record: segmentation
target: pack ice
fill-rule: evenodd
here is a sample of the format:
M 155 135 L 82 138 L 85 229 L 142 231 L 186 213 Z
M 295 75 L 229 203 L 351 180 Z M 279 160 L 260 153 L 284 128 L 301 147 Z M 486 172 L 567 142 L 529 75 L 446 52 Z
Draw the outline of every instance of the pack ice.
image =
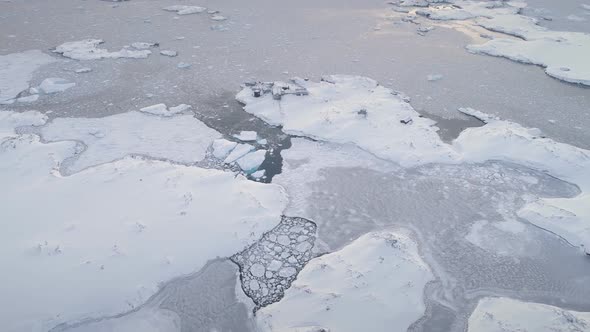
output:
M 153 130 L 162 142 L 152 141 L 152 145 L 169 148 L 177 144 L 162 134 L 177 131 L 180 124 L 192 121 L 181 117 L 161 118 L 133 112 L 118 118 L 90 119 L 64 119 L 60 129 L 58 120 L 46 131 L 61 141 L 44 144 L 37 135 L 18 135 L 13 129 L 18 126 L 42 125 L 47 117 L 37 112 L 18 113 L 2 111 L 0 115 L 0 181 L 3 187 L 0 197 L 4 207 L 0 210 L 2 253 L 0 260 L 4 272 L 0 277 L 1 308 L 0 319 L 3 331 L 45 331 L 62 322 L 73 322 L 82 318 L 116 314 L 133 309 L 157 291 L 159 283 L 200 269 L 207 260 L 222 256 L 229 256 L 246 248 L 279 223 L 287 199 L 279 186 L 253 182 L 229 172 L 180 165 L 150 159 L 127 157 L 111 162 L 113 156 L 103 157 L 109 150 L 127 151 L 125 142 L 134 139 L 120 135 L 136 126 Z M 60 164 L 78 153 L 76 141 L 64 141 L 58 132 L 68 134 L 69 127 L 74 139 L 85 139 L 89 148 L 81 155 L 97 153 L 85 165 L 105 162 L 67 177 L 59 172 Z M 100 139 L 87 133 L 91 127 L 105 130 L 105 138 L 112 134 L 114 139 L 107 144 L 95 146 L 91 141 Z M 191 137 L 192 146 L 207 145 L 198 135 Z M 173 160 L 175 154 L 185 155 L 185 151 L 172 150 L 166 153 Z M 193 124 L 184 128 L 196 131 Z
M 486 125 L 465 130 L 452 144 L 443 143 L 436 132 L 435 122 L 422 117 L 395 92 L 379 85 L 371 79 L 355 76 L 328 76 L 320 82 L 295 80 L 290 83 L 308 90 L 308 95 L 287 94 L 277 101 L 269 92 L 256 97 L 252 87 L 246 85 L 235 98 L 245 104 L 244 109 L 272 125 L 281 125 L 286 133 L 343 145 L 352 144 L 374 156 L 406 167 L 432 163 L 480 163 L 491 160 L 500 160 L 518 164 L 541 171 L 578 186 L 582 192 L 574 198 L 539 198 L 523 207 L 519 215 L 533 223 L 560 236 L 573 245 L 583 247 L 588 253 L 590 245 L 590 151 L 554 141 L 543 136 L 538 129 L 523 127 L 516 123 L 500 120 L 472 109 L 461 109 L 465 113 L 480 118 Z M 302 182 L 312 181 L 307 178 Z
M 474 25 L 480 26 L 488 30 L 507 34 L 505 38 L 495 38 L 480 45 L 468 45 L 467 48 L 470 52 L 503 57 L 519 62 L 533 64 L 544 67 L 547 74 L 555 78 L 568 82 L 590 85 L 590 52 L 590 35 L 586 33 L 565 31 L 553 31 L 538 25 L 537 19 L 519 14 L 521 9 L 527 5 L 522 2 L 489 2 L 456 0 L 441 4 L 432 4 L 427 8 L 420 8 L 415 12 L 433 20 L 469 20 Z

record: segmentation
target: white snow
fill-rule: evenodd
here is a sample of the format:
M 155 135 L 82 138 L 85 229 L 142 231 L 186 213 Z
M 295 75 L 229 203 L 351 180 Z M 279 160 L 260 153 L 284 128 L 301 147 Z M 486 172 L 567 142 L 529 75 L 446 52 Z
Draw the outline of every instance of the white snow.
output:
M 213 141 L 212 148 L 213 152 L 212 152 L 214 157 L 220 160 L 224 160 L 237 145 L 239 143 L 228 141 L 230 140 L 222 139 L 215 139 L 217 140 Z
M 41 82 L 38 88 L 45 94 L 52 94 L 62 92 L 76 85 L 76 83 L 70 82 L 65 79 L 61 78 L 47 78 Z
M 15 98 L 23 91 L 29 89 L 29 82 L 32 78 L 33 73 L 42 66 L 56 61 L 54 58 L 38 50 L 30 50 L 25 52 L 0 55 L 0 104 L 10 102 Z
M 186 15 L 200 13 L 204 12 L 207 8 L 198 6 L 176 5 L 171 5 L 173 6 L 164 7 L 163 10 L 168 11 L 175 12 L 179 15 Z
M 224 162 L 225 163 L 229 164 L 234 162 L 238 159 L 255 149 L 255 147 L 249 144 L 238 144 L 229 154 L 225 159 Z
M 165 104 L 161 103 L 162 104 L 157 104 L 146 107 L 140 109 L 141 112 L 160 116 L 169 117 L 176 115 L 192 108 L 190 105 L 185 104 L 181 104 L 177 106 L 168 108 Z
M 42 128 L 41 133 L 44 139 L 49 141 L 72 140 L 83 142 L 87 147 L 68 168 L 69 171 L 78 171 L 91 166 L 113 161 L 128 155 L 148 155 L 154 158 L 166 159 L 181 163 L 193 163 L 201 160 L 205 157 L 207 149 L 213 141 L 221 136 L 218 132 L 208 127 L 191 115 L 180 115 L 172 117 L 153 116 L 139 112 L 130 112 L 101 118 L 88 119 L 66 118 L 58 118 Z
M 242 141 L 256 141 L 257 139 L 257 132 L 253 131 L 241 131 L 240 134 L 232 135 L 236 138 Z
M 78 41 L 67 42 L 58 46 L 53 52 L 58 53 L 66 57 L 77 60 L 95 60 L 108 58 L 112 59 L 125 58 L 138 58 L 136 59 L 147 58 L 152 52 L 148 50 L 138 50 L 127 48 L 123 48 L 119 51 L 115 52 L 110 52 L 106 49 L 99 48 L 97 47 L 105 41 L 98 39 L 86 39 Z
M 481 299 L 468 321 L 468 332 L 489 332 L 522 331 L 548 332 L 559 331 L 586 331 L 590 330 L 590 312 L 580 312 L 562 309 L 558 307 L 538 303 L 526 302 L 513 299 L 501 297 L 497 298 L 491 297 L 487 297 Z
M 282 300 L 258 311 L 256 317 L 262 331 L 284 332 L 289 331 L 320 331 L 320 327 L 327 331 L 350 332 L 365 331 L 404 331 L 425 313 L 423 295 L 425 284 L 434 278 L 430 270 L 419 256 L 416 244 L 406 235 L 385 231 L 366 234 L 340 250 L 311 260 L 302 270 Z
M 140 305 L 156 291 L 159 283 L 200 269 L 209 259 L 234 254 L 260 238 L 262 234 L 278 224 L 286 202 L 286 196 L 279 186 L 254 182 L 228 172 L 172 164 L 168 162 L 128 157 L 65 177 L 56 170 L 63 161 L 77 153 L 76 143 L 71 141 L 42 144 L 36 135 L 14 135 L 14 126 L 43 123 L 45 117 L 36 112 L 18 113 L 0 111 L 0 175 L 2 208 L 0 214 L 2 253 L 0 263 L 4 272 L 0 276 L 0 298 L 2 330 L 7 332 L 26 331 L 45 331 L 62 322 L 119 313 Z M 192 122 L 189 118 L 159 118 L 132 112 L 130 117 L 95 119 L 65 119 L 60 123 L 52 122 L 50 132 L 68 134 L 91 125 L 104 129 L 107 138 L 112 134 L 105 129 L 116 130 L 112 124 L 120 125 L 119 131 L 133 131 L 135 126 L 142 128 L 146 134 L 153 132 L 161 143 L 153 142 L 168 150 L 178 145 L 167 133 L 177 131 L 182 122 Z M 112 141 L 108 151 L 119 150 L 130 139 L 120 136 Z M 94 157 L 106 161 L 104 149 Z M 83 153 L 89 155 L 95 145 L 88 141 L 89 150 Z
M 245 104 L 244 110 L 273 125 L 282 125 L 285 133 L 310 137 L 315 139 L 339 143 L 351 143 L 381 158 L 390 160 L 407 166 L 436 161 L 451 161 L 457 158 L 453 150 L 441 140 L 437 133 L 438 128 L 434 127 L 435 121 L 422 117 L 401 97 L 391 90 L 379 85 L 373 79 L 357 76 L 336 75 L 327 77 L 320 83 L 301 80 L 295 81 L 308 90 L 309 96 L 284 95 L 281 101 L 276 100 L 268 93 L 256 99 L 248 86 L 237 95 L 237 99 Z M 404 124 L 399 121 L 409 118 L 413 120 L 411 124 Z M 366 116 L 358 113 L 362 110 L 366 111 Z
M 249 174 L 254 172 L 258 170 L 259 166 L 264 162 L 266 155 L 266 150 L 256 150 L 258 151 L 251 152 L 240 158 L 236 161 L 240 168 L 245 172 Z

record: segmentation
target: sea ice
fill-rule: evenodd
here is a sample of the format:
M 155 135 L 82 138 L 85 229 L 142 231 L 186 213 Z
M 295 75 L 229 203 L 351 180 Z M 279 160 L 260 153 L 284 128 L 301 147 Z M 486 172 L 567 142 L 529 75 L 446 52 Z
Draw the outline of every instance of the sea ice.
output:
M 68 168 L 68 171 L 76 172 L 88 167 L 116 160 L 128 155 L 146 155 L 154 158 L 171 160 L 182 163 L 193 163 L 201 160 L 205 157 L 207 149 L 213 141 L 221 136 L 218 132 L 208 127 L 191 115 L 179 115 L 172 117 L 153 116 L 139 112 L 129 112 L 106 117 L 93 119 L 57 118 L 41 129 L 41 134 L 46 141 L 76 140 L 85 144 L 86 148 Z
M 178 54 L 178 52 L 173 50 L 161 50 L 160 53 L 162 55 L 170 57 L 176 57 Z
M 29 82 L 32 78 L 33 73 L 42 66 L 56 61 L 54 58 L 38 50 L 30 50 L 25 52 L 0 55 L 0 104 L 7 103 L 17 97 L 22 92 L 29 89 Z
M 468 332 L 488 332 L 521 331 L 549 332 L 556 331 L 590 331 L 590 312 L 580 312 L 562 309 L 557 307 L 538 303 L 526 302 L 508 298 L 500 297 L 486 297 L 479 300 L 478 304 L 468 321 Z
M 204 7 L 196 6 L 178 5 L 174 5 L 172 6 L 164 7 L 163 10 L 168 11 L 175 12 L 179 15 L 185 15 L 201 13 L 205 11 L 207 9 Z
M 61 54 L 65 57 L 77 60 L 96 60 L 106 58 L 116 59 L 121 58 L 147 58 L 152 52 L 148 50 L 135 50 L 127 48 L 123 48 L 119 51 L 115 52 L 110 52 L 105 49 L 98 48 L 99 45 L 105 42 L 99 39 L 86 39 L 78 41 L 67 42 L 58 46 L 53 52 Z
M 218 21 L 223 21 L 228 19 L 224 16 L 220 15 L 214 15 L 210 17 L 211 20 Z
M 258 169 L 265 159 L 267 151 L 265 150 L 256 150 L 258 151 L 251 152 L 236 160 L 237 163 L 242 170 L 248 174 L 252 173 L 258 170 Z
M 80 68 L 75 70 L 75 73 L 87 73 L 92 71 L 92 69 L 87 67 L 83 67 L 85 68 Z
M 22 103 L 29 103 L 34 102 L 38 100 L 39 96 L 38 94 L 33 94 L 35 95 L 31 95 L 24 97 L 20 97 L 15 101 Z
M 229 164 L 234 162 L 238 159 L 255 149 L 255 147 L 249 144 L 238 144 L 225 159 L 224 162 L 225 163 Z
M 443 77 L 443 75 L 439 74 L 431 74 L 427 76 L 427 80 L 430 81 L 437 81 L 442 79 Z
M 168 162 L 129 157 L 88 169 L 70 176 L 64 176 L 57 171 L 63 161 L 77 154 L 76 141 L 42 143 L 36 135 L 16 135 L 13 128 L 19 125 L 40 124 L 46 119 L 38 112 L 17 113 L 0 111 L 0 180 L 2 184 L 0 218 L 4 231 L 0 233 L 3 251 L 0 262 L 6 272 L 0 275 L 1 308 L 0 317 L 4 332 L 40 330 L 46 331 L 63 322 L 115 314 L 135 308 L 156 292 L 160 283 L 199 269 L 209 260 L 221 256 L 229 256 L 246 248 L 278 224 L 287 200 L 281 187 L 270 184 L 259 184 L 228 172 L 172 164 Z M 123 118 L 88 119 L 65 119 L 66 128 L 59 129 L 62 133 L 91 124 L 109 133 L 106 124 L 112 122 L 127 132 L 138 126 L 144 134 L 154 130 L 153 120 L 159 121 L 155 135 L 166 150 L 178 145 L 163 134 L 175 132 L 183 122 L 191 122 L 190 118 L 160 118 L 128 112 Z M 128 139 L 119 137 L 108 146 L 116 149 Z M 198 128 L 192 128 L 188 131 L 181 130 L 183 139 Z M 193 143 L 189 152 L 198 154 L 199 146 Z M 60 127 L 53 122 L 53 131 Z
M 257 137 L 257 132 L 253 131 L 241 131 L 240 134 L 232 135 L 236 138 L 242 141 L 256 141 Z
M 217 139 L 213 141 L 212 148 L 213 152 L 212 152 L 214 157 L 220 160 L 224 160 L 237 145 L 239 143 L 228 141 L 230 140 L 222 139 Z
M 257 320 L 262 331 L 312 331 L 376 331 L 405 331 L 410 325 L 424 314 L 425 308 L 423 297 L 424 287 L 433 277 L 429 268 L 420 257 L 416 244 L 405 234 L 383 231 L 364 235 L 341 250 L 312 259 L 301 271 L 281 300 L 257 311 Z
M 356 76 L 335 75 L 326 77 L 320 82 L 297 80 L 293 81 L 307 90 L 309 94 L 301 96 L 290 94 L 284 95 L 281 100 L 275 100 L 269 92 L 255 98 L 252 87 L 246 87 L 235 97 L 245 105 L 244 110 L 273 125 L 281 125 L 285 133 L 310 137 L 314 139 L 340 143 L 351 143 L 382 158 L 397 162 L 407 166 L 436 161 L 452 161 L 457 159 L 456 153 L 440 139 L 434 121 L 419 116 L 417 112 L 395 92 L 380 85 L 372 79 Z M 400 122 L 407 118 L 413 119 L 411 126 Z
M 39 89 L 44 93 L 48 94 L 52 94 L 62 92 L 76 85 L 76 83 L 70 82 L 65 79 L 61 78 L 48 78 L 43 80 L 39 86 Z
M 166 117 L 170 117 L 183 112 L 191 108 L 191 106 L 186 104 L 181 104 L 177 106 L 168 108 L 165 104 L 158 104 L 150 106 L 139 109 L 142 112 Z

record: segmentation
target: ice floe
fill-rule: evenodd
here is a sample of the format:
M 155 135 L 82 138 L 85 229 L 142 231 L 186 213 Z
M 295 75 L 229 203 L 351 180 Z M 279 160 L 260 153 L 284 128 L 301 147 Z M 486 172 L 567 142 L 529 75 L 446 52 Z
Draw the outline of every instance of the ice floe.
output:
M 236 160 L 236 162 L 241 169 L 248 174 L 255 172 L 265 160 L 267 152 L 266 150 L 256 150 L 258 151 L 251 152 Z
M 475 310 L 471 315 L 468 322 L 468 332 L 488 332 L 521 331 L 549 332 L 554 331 L 590 331 L 590 312 L 580 312 L 562 309 L 558 307 L 537 303 L 525 302 L 513 299 L 501 297 L 497 298 L 491 297 L 487 297 L 480 300 Z
M 77 84 L 62 78 L 48 78 L 43 80 L 39 86 L 39 90 L 46 94 L 52 94 L 62 92 L 73 87 Z
M 179 115 L 172 117 L 153 116 L 142 112 L 129 112 L 101 118 L 90 119 L 66 118 L 57 118 L 41 129 L 41 134 L 46 141 L 74 140 L 81 142 L 87 147 L 66 170 L 73 172 L 78 171 L 87 167 L 113 161 L 128 155 L 146 155 L 154 158 L 165 159 L 181 163 L 194 163 L 203 159 L 208 148 L 215 139 L 220 138 L 221 134 L 205 125 L 191 115 Z
M 212 147 L 212 153 L 214 157 L 220 160 L 224 160 L 230 153 L 238 144 L 239 143 L 234 142 L 224 139 L 217 139 L 213 142 Z
M 29 89 L 29 82 L 32 78 L 34 72 L 41 67 L 56 61 L 54 58 L 38 50 L 30 50 L 25 52 L 0 55 L 0 104 L 12 103 L 19 95 L 22 92 Z
M 181 104 L 177 106 L 168 108 L 165 104 L 161 103 L 162 104 L 157 104 L 146 107 L 140 109 L 141 112 L 160 116 L 169 117 L 182 113 L 192 108 L 190 105 L 185 104 Z
M 229 164 L 234 162 L 240 158 L 254 150 L 255 150 L 255 147 L 249 144 L 237 144 L 239 145 L 235 146 L 229 154 L 224 160 L 224 164 L 225 163 Z
M 538 65 L 544 67 L 547 74 L 555 78 L 568 82 L 590 85 L 590 59 L 590 34 L 580 32 L 560 31 L 553 31 L 538 25 L 537 19 L 519 14 L 520 10 L 527 4 L 520 2 L 492 2 L 456 0 L 441 4 L 435 3 L 426 8 L 418 8 L 415 12 L 432 20 L 469 20 L 474 25 L 480 26 L 491 31 L 499 32 L 519 38 L 494 38 L 480 45 L 468 45 L 467 48 L 470 52 L 503 57 L 519 62 Z M 574 15 L 570 15 L 569 19 L 577 21 L 585 18 Z
M 172 6 L 164 7 L 163 10 L 168 11 L 175 12 L 179 15 L 185 15 L 196 14 L 204 12 L 207 8 L 198 6 L 178 5 L 174 5 Z
M 253 131 L 242 131 L 238 134 L 232 136 L 242 141 L 256 141 L 257 139 L 257 132 Z
M 99 48 L 97 47 L 105 41 L 98 39 L 87 39 L 83 40 L 63 43 L 55 48 L 54 52 L 75 60 L 95 60 L 108 58 L 112 59 L 125 58 L 135 58 L 139 59 L 146 58 L 151 54 L 151 50 L 143 49 L 140 50 L 128 48 L 123 48 L 119 51 L 114 52 L 110 52 L 106 49 Z
M 13 128 L 23 125 L 41 125 L 46 118 L 38 112 L 17 113 L 4 111 L 0 114 L 0 181 L 2 185 L 0 218 L 4 231 L 0 234 L 3 250 L 0 262 L 6 272 L 0 276 L 1 307 L 0 319 L 4 331 L 47 331 L 57 324 L 83 318 L 117 314 L 134 308 L 143 303 L 158 290 L 159 283 L 199 269 L 210 259 L 221 256 L 229 256 L 246 248 L 278 224 L 286 203 L 286 196 L 279 186 L 254 182 L 227 172 L 173 164 L 168 162 L 129 157 L 90 168 L 70 176 L 63 176 L 58 170 L 61 164 L 79 152 L 75 141 L 44 143 L 36 135 L 17 135 Z M 88 146 L 87 155 L 97 152 L 93 164 L 111 159 L 107 152 L 128 150 L 130 137 L 122 137 L 121 132 L 141 128 L 141 135 L 152 135 L 157 141 L 147 139 L 153 150 L 171 150 L 180 143 L 165 133 L 180 132 L 183 140 L 191 140 L 190 149 L 185 145 L 187 155 L 199 155 L 200 146 L 208 146 L 210 136 L 201 136 L 202 142 L 198 142 L 199 128 L 193 123 L 183 129 L 182 123 L 191 122 L 192 117 L 160 118 L 134 112 L 102 119 L 66 119 L 52 123 L 46 133 L 61 140 L 67 136 L 85 141 Z M 115 138 L 101 149 L 90 140 L 89 127 Z
M 170 57 L 176 57 L 178 54 L 178 52 L 173 50 L 161 50 L 160 53 L 162 55 Z
M 294 80 L 293 87 L 283 84 L 274 84 L 282 89 L 286 85 L 288 90 L 296 90 L 297 85 L 307 90 L 308 95 L 284 94 L 279 101 L 274 97 L 280 94 L 274 92 L 262 94 L 256 98 L 256 87 L 247 86 L 235 97 L 245 105 L 244 110 L 273 125 L 281 125 L 285 133 L 338 143 L 351 143 L 381 158 L 407 165 L 412 165 L 443 160 L 448 161 L 456 160 L 457 156 L 449 146 L 443 143 L 437 133 L 434 121 L 422 117 L 399 95 L 369 78 L 354 76 L 335 75 L 324 78 L 321 82 Z M 401 123 L 410 118 L 411 124 Z
M 434 278 L 429 268 L 420 257 L 416 243 L 404 234 L 383 231 L 364 235 L 341 250 L 312 259 L 301 271 L 281 301 L 263 308 L 257 312 L 257 319 L 262 331 L 376 331 L 404 331 L 424 314 L 425 308 L 423 297 L 425 284 Z

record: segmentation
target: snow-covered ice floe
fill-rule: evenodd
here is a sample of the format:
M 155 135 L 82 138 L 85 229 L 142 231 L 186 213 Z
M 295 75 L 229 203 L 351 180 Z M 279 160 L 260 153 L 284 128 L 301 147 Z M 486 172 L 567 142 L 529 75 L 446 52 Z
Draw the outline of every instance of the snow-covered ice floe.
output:
M 257 312 L 257 319 L 262 330 L 279 332 L 296 331 L 376 331 L 404 331 L 425 313 L 425 305 L 423 301 L 424 286 L 434 278 L 429 268 L 420 257 L 416 244 L 407 235 L 385 231 L 366 234 L 340 250 L 311 260 L 300 273 L 281 301 L 263 308 Z
M 398 93 L 379 85 L 371 79 L 355 76 L 330 76 L 319 82 L 295 80 L 290 84 L 304 87 L 310 94 L 301 96 L 287 94 L 277 101 L 269 92 L 256 97 L 251 87 L 245 87 L 238 94 L 236 98 L 243 103 L 246 111 L 273 125 L 281 125 L 286 133 L 309 137 L 317 140 L 344 145 L 351 144 L 381 159 L 396 163 L 404 167 L 421 165 L 429 163 L 480 163 L 491 160 L 499 160 L 518 164 L 545 172 L 560 179 L 577 185 L 582 193 L 573 198 L 541 198 L 524 206 L 518 214 L 536 225 L 560 236 L 575 246 L 590 248 L 590 166 L 590 151 L 554 141 L 543 136 L 538 129 L 523 127 L 516 123 L 500 120 L 486 114 L 470 109 L 461 109 L 465 113 L 477 117 L 486 122 L 485 126 L 465 129 L 452 144 L 443 143 L 437 133 L 434 121 L 421 117 Z M 313 177 L 308 176 L 301 179 L 303 183 L 310 182 Z M 299 186 L 296 181 L 290 181 L 288 185 Z M 355 154 L 348 152 L 346 159 Z M 312 152 L 305 158 L 312 158 Z
M 192 106 L 185 104 L 181 104 L 177 106 L 168 108 L 165 104 L 156 104 L 154 105 L 148 106 L 140 109 L 140 112 L 147 113 L 160 116 L 169 117 L 173 116 L 180 113 L 184 112 L 192 108 Z
M 408 166 L 441 160 L 448 161 L 456 160 L 457 156 L 449 146 L 443 143 L 438 134 L 433 120 L 421 117 L 400 95 L 368 78 L 355 76 L 336 75 L 325 77 L 321 83 L 296 79 L 292 84 L 303 87 L 309 92 L 309 96 L 299 96 L 292 94 L 283 95 L 282 100 L 277 100 L 269 93 L 255 98 L 252 88 L 247 86 L 237 95 L 237 100 L 245 104 L 244 110 L 272 125 L 281 125 L 285 133 L 310 137 L 314 139 L 340 143 L 351 143 L 381 158 L 390 160 Z
M 207 149 L 215 139 L 220 138 L 221 134 L 205 125 L 191 115 L 157 116 L 134 111 L 101 118 L 59 118 L 54 120 L 41 129 L 42 138 L 48 141 L 75 140 L 82 143 L 87 147 L 66 170 L 75 172 L 91 166 L 114 161 L 129 155 L 147 155 L 153 158 L 165 159 L 180 163 L 188 164 L 197 162 L 205 158 Z
M 0 55 L 0 104 L 8 104 L 13 102 L 19 95 L 22 92 L 30 88 L 29 82 L 32 78 L 33 73 L 42 66 L 56 61 L 54 58 L 38 50 L 31 50 L 23 52 L 4 55 Z
M 470 52 L 503 57 L 519 62 L 533 64 L 544 67 L 547 74 L 555 78 L 568 82 L 590 85 L 590 51 L 590 34 L 581 32 L 559 31 L 553 31 L 538 25 L 538 19 L 519 14 L 521 9 L 527 5 L 523 2 L 473 1 L 455 0 L 448 3 L 426 3 L 430 6 L 426 8 L 417 7 L 416 13 L 433 20 L 443 21 L 454 20 L 469 20 L 473 25 L 482 27 L 488 30 L 509 35 L 504 38 L 494 38 L 480 45 L 468 45 L 467 48 Z
M 42 125 L 47 118 L 38 112 L 16 113 L 3 110 L 0 114 L 0 200 L 4 203 L 0 213 L 2 252 L 0 260 L 4 272 L 0 277 L 2 331 L 45 331 L 58 324 L 83 318 L 117 314 L 137 307 L 158 290 L 159 283 L 200 269 L 208 260 L 222 256 L 229 256 L 246 248 L 279 223 L 287 200 L 282 188 L 276 185 L 255 183 L 230 172 L 173 164 L 165 161 L 128 157 L 112 162 L 108 162 L 142 146 L 144 139 L 133 140 L 134 135 L 154 135 L 159 141 L 147 140 L 152 147 L 147 153 L 157 153 L 182 144 L 166 133 L 181 132 L 183 139 L 191 137 L 191 155 L 199 155 L 198 147 L 210 145 L 209 139 L 218 135 L 202 135 L 194 123 L 183 127 L 192 117 L 160 118 L 133 112 L 103 119 L 65 119 L 53 122 L 45 132 L 60 140 L 67 138 L 84 140 L 89 148 L 82 154 L 93 155 L 84 165 L 107 162 L 65 177 L 58 171 L 62 162 L 78 153 L 77 142 L 67 141 L 43 143 L 38 136 L 28 134 L 18 135 L 13 128 L 29 125 Z M 94 144 L 98 137 L 89 134 L 90 128 L 104 131 L 105 138 L 113 135 L 109 145 Z M 188 156 L 188 148 L 166 152 L 168 158 L 179 159 L 174 155 Z M 123 133 L 139 126 L 143 130 L 127 136 Z M 121 155 L 108 155 L 113 151 L 119 151 Z
M 108 58 L 112 59 L 125 58 L 133 58 L 140 59 L 147 58 L 151 53 L 151 51 L 146 49 L 134 49 L 126 47 L 122 48 L 120 51 L 110 52 L 106 49 L 97 47 L 105 41 L 98 39 L 86 39 L 78 41 L 67 42 L 57 46 L 54 52 L 75 60 L 95 60 Z
M 489 332 L 522 331 L 548 332 L 557 331 L 590 331 L 590 312 L 580 312 L 562 309 L 557 307 L 543 304 L 526 302 L 508 298 L 499 298 L 487 297 L 480 300 L 475 310 L 470 317 L 468 323 L 468 332 Z
M 222 161 L 227 164 L 231 164 L 235 162 L 246 174 L 251 174 L 256 172 L 265 159 L 267 152 L 266 150 L 255 150 L 255 147 L 249 144 L 240 144 L 224 139 L 216 139 L 212 145 L 212 153 L 215 158 Z
M 48 78 L 43 80 L 39 86 L 39 90 L 46 94 L 52 94 L 62 92 L 76 85 L 76 83 L 72 82 L 62 78 Z

